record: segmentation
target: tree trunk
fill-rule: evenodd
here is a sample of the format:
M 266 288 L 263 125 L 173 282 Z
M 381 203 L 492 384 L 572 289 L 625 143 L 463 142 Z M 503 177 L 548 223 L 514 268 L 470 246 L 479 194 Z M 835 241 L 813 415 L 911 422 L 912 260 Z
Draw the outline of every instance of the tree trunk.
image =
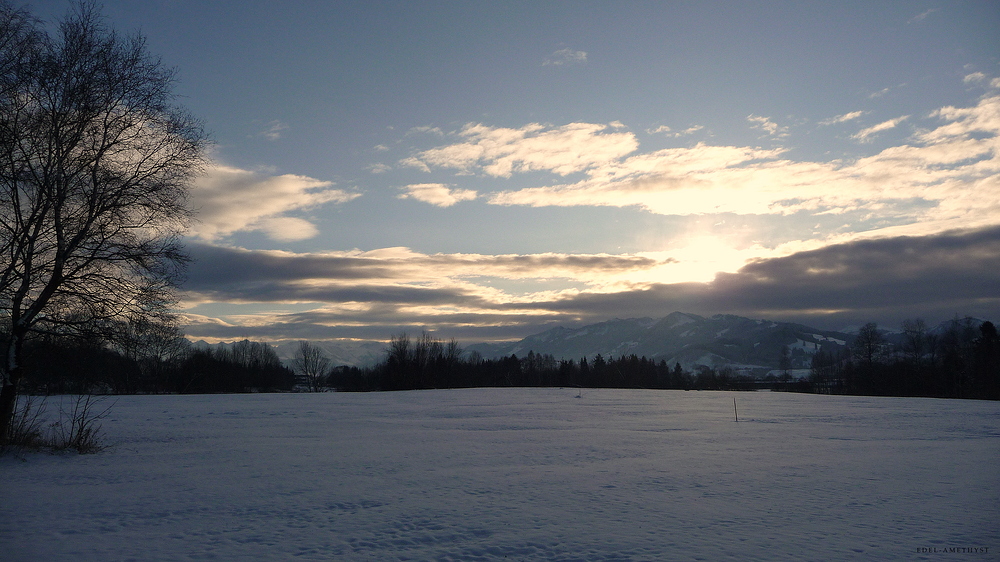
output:
M 7 443 L 9 436 L 9 432 L 13 418 L 17 395 L 16 385 L 12 384 L 4 384 L 0 390 L 0 445 Z
M 21 363 L 24 334 L 12 333 L 9 340 L 6 358 L 6 375 L 3 380 L 2 388 L 0 388 L 0 444 L 5 444 L 9 438 L 9 432 L 13 421 L 18 393 L 18 388 L 23 369 Z

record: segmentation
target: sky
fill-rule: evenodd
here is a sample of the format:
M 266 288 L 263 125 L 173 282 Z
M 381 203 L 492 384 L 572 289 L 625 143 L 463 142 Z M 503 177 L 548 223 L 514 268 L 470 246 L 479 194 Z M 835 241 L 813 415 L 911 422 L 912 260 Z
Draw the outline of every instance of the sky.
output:
M 210 164 L 190 192 L 198 215 L 185 242 L 193 258 L 178 306 L 187 337 L 212 341 L 310 339 L 385 339 L 404 331 L 469 342 L 517 339 L 556 326 L 579 326 L 615 318 L 660 317 L 676 310 L 707 315 L 723 312 L 839 330 L 873 320 L 888 329 L 911 317 L 935 323 L 959 316 L 1000 319 L 1000 1 L 800 2 L 470 2 L 105 0 L 102 11 L 116 30 L 145 35 L 149 50 L 177 71 L 177 101 L 202 120 L 213 141 Z M 36 14 L 51 21 L 66 12 L 68 1 L 28 2 Z

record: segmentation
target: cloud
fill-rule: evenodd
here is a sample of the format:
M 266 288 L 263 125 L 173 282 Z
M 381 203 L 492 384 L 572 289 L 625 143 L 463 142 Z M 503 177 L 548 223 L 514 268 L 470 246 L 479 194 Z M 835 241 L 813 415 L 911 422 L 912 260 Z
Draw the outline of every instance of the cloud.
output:
M 546 171 L 561 175 L 566 175 L 586 170 L 624 156 L 636 150 L 638 143 L 633 132 L 608 132 L 614 125 L 575 123 L 557 127 L 533 123 L 518 129 L 494 127 L 470 123 L 454 135 L 464 140 L 457 143 L 427 150 L 401 161 L 402 164 L 430 172 L 430 166 L 456 169 L 463 173 L 481 173 L 495 177 L 509 177 L 513 174 L 534 171 Z
M 929 234 L 961 227 L 988 226 L 1000 222 L 1000 203 L 995 196 L 1000 186 L 1000 97 L 986 97 L 970 108 L 941 108 L 928 116 L 933 126 L 918 129 L 907 144 L 891 146 L 866 157 L 821 162 L 783 158 L 785 150 L 705 144 L 640 153 L 587 167 L 585 177 L 576 182 L 544 185 L 494 193 L 488 202 L 499 205 L 556 206 L 636 206 L 663 215 L 693 215 L 723 213 L 746 215 L 790 215 L 802 212 L 829 215 L 853 213 L 882 214 L 896 226 L 883 226 L 867 234 Z M 869 128 L 857 135 L 861 140 L 900 123 L 905 116 Z
M 888 93 L 891 89 L 892 88 L 887 87 L 880 90 L 872 93 L 867 96 L 871 99 L 873 99 L 881 97 Z
M 715 214 L 809 216 L 844 222 L 837 235 L 822 232 L 775 247 L 738 247 L 697 243 L 656 253 L 620 255 L 520 255 L 424 254 L 404 248 L 314 254 L 250 251 L 197 243 L 184 299 L 192 335 L 292 334 L 296 337 L 385 337 L 402 330 L 434 329 L 443 337 L 482 339 L 523 336 L 553 325 L 576 325 L 616 317 L 664 315 L 676 309 L 703 314 L 726 312 L 835 328 L 871 320 L 889 324 L 916 315 L 932 321 L 967 314 L 996 319 L 1000 308 L 1000 146 L 1000 95 L 986 95 L 969 107 L 942 107 L 926 115 L 905 117 L 913 128 L 907 140 L 860 157 L 820 161 L 793 158 L 793 150 L 705 144 L 642 152 L 629 130 L 602 124 L 541 125 L 504 129 L 474 124 L 444 136 L 450 143 L 412 155 L 425 168 L 501 178 L 524 174 L 538 183 L 491 194 L 490 204 L 545 206 L 634 206 L 667 216 Z M 216 240 L 234 231 L 254 229 L 289 238 L 308 236 L 310 224 L 296 214 L 334 191 L 332 184 L 300 176 L 276 176 L 221 167 L 200 197 L 217 203 L 204 209 L 212 219 L 203 240 Z M 456 184 L 430 183 L 407 186 L 403 195 L 439 205 L 462 197 Z M 856 122 L 851 112 L 832 119 Z M 263 302 L 271 312 L 258 314 Z M 227 307 L 228 314 L 208 312 Z M 257 208 L 257 193 L 266 200 Z
M 287 124 L 278 120 L 272 120 L 267 124 L 266 128 L 258 133 L 257 136 L 261 136 L 271 141 L 279 140 L 283 136 L 283 132 L 290 128 Z
M 711 283 L 685 283 L 649 285 L 638 290 L 616 293 L 575 295 L 548 305 L 563 312 L 594 317 L 658 316 L 677 310 L 708 314 L 726 312 L 761 318 L 796 321 L 830 329 L 872 320 L 896 326 L 902 319 L 918 317 L 940 321 L 956 315 L 973 314 L 991 318 L 1000 314 L 1000 229 L 990 229 L 952 232 L 928 237 L 900 237 L 833 245 L 820 249 L 752 263 L 733 273 L 721 274 Z
M 210 337 L 233 338 L 259 333 L 274 340 L 293 332 L 315 339 L 329 338 L 335 329 L 345 337 L 387 337 L 403 329 L 447 328 L 451 337 L 461 334 L 488 339 L 548 322 L 555 313 L 538 310 L 533 303 L 547 301 L 564 292 L 531 288 L 558 279 L 599 287 L 606 277 L 655 268 L 672 261 L 633 255 L 583 255 L 543 254 L 523 255 L 423 254 L 404 248 L 312 254 L 242 249 L 195 243 L 188 248 L 194 260 L 183 288 L 187 335 L 194 338 Z M 526 284 L 528 289 L 514 292 L 493 286 L 500 283 Z M 242 312 L 249 304 L 260 310 L 262 303 L 272 312 Z M 197 311 L 200 304 L 212 305 L 211 318 Z M 228 308 L 233 311 L 228 314 L 217 311 Z
M 679 132 L 673 132 L 670 127 L 664 125 L 653 129 L 647 129 L 646 132 L 651 135 L 656 134 L 663 134 L 669 137 L 677 138 L 683 136 L 689 135 L 701 130 L 705 127 L 700 125 L 692 126 Z
M 438 127 L 430 126 L 418 126 L 412 128 L 408 130 L 407 135 L 416 134 L 431 134 L 437 136 L 444 136 L 444 132 Z
M 674 134 L 674 136 L 678 137 L 687 135 L 692 134 L 701 130 L 705 128 L 701 125 L 696 125 L 683 130 Z
M 249 250 L 194 242 L 189 247 L 195 260 L 184 288 L 198 293 L 219 291 L 229 298 L 241 298 L 249 287 L 270 284 L 304 286 L 309 283 L 360 285 L 367 284 L 414 284 L 422 286 L 464 278 L 545 279 L 560 278 L 578 280 L 589 283 L 601 283 L 607 276 L 651 269 L 672 261 L 636 255 L 582 254 L 518 254 L 496 255 L 468 254 L 423 254 L 404 248 L 385 248 L 366 252 L 358 251 L 301 254 L 283 251 Z
M 286 213 L 310 209 L 323 204 L 347 202 L 361 195 L 333 188 L 333 183 L 299 175 L 288 174 L 272 176 L 217 164 L 196 181 L 191 192 L 192 206 L 197 212 L 197 222 L 188 234 L 206 240 L 217 240 L 240 231 L 260 231 L 277 240 L 285 241 L 306 239 L 316 235 L 316 228 L 304 219 L 285 216 Z
M 266 217 L 258 220 L 253 223 L 254 229 L 264 232 L 267 236 L 275 240 L 285 242 L 304 240 L 314 237 L 318 234 L 318 229 L 311 223 L 305 219 L 294 217 Z
M 556 51 L 549 55 L 542 63 L 543 66 L 558 66 L 580 64 L 585 64 L 587 61 L 587 53 L 583 51 L 571 50 L 573 49 L 565 48 Z
M 392 167 L 383 163 L 376 163 L 368 166 L 369 171 L 374 174 L 380 174 L 385 173 L 392 170 Z
M 866 112 L 860 111 L 854 111 L 841 115 L 819 121 L 818 125 L 829 125 L 842 123 L 856 119 L 862 116 Z
M 873 320 L 892 327 L 905 318 L 921 317 L 933 322 L 967 314 L 996 319 L 1000 313 L 1000 226 L 915 237 L 907 236 L 854 241 L 775 258 L 757 260 L 706 283 L 637 282 L 611 290 L 596 282 L 603 275 L 650 271 L 666 262 L 636 255 L 518 255 L 420 254 L 403 248 L 318 254 L 244 250 L 197 244 L 190 249 L 196 259 L 185 287 L 190 301 L 274 303 L 274 312 L 260 314 L 235 313 L 212 318 L 191 311 L 186 314 L 188 336 L 233 338 L 251 335 L 265 339 L 351 337 L 385 338 L 404 329 L 433 329 L 444 337 L 479 339 L 522 337 L 552 325 L 579 325 L 616 317 L 663 316 L 675 310 L 704 314 L 733 313 L 759 318 L 800 322 L 822 328 L 836 328 Z M 491 279 L 577 278 L 594 280 L 595 286 L 574 289 L 513 293 L 490 286 Z M 315 303 L 310 309 L 280 311 L 280 303 Z
M 894 128 L 899 125 L 902 121 L 906 120 L 910 116 L 903 116 L 888 120 L 867 128 L 863 129 L 850 137 L 863 142 L 870 142 L 871 137 L 877 133 Z
M 984 73 L 980 72 L 975 72 L 965 76 L 962 81 L 965 83 L 981 82 L 984 81 L 986 77 Z
M 768 196 L 765 177 L 754 178 L 754 171 L 767 171 L 763 165 L 754 166 L 752 162 L 775 158 L 781 150 L 767 150 L 744 147 L 720 147 L 698 143 L 695 147 L 666 149 L 609 163 L 589 171 L 588 178 L 576 183 L 500 192 L 491 197 L 490 203 L 503 205 L 558 206 L 593 205 L 620 206 L 639 206 L 657 213 L 682 215 L 721 212 L 771 213 L 772 198 Z M 808 181 L 806 170 L 799 170 L 800 181 Z M 753 192 L 756 187 L 764 188 L 763 192 Z
M 1000 132 L 1000 96 L 983 98 L 977 106 L 968 108 L 944 107 L 932 112 L 929 117 L 945 121 L 946 123 L 933 129 L 918 132 L 917 140 L 929 146 L 949 146 L 956 142 L 981 138 L 983 142 L 975 144 L 979 147 L 966 156 L 970 158 L 979 153 L 990 151 L 996 156 L 998 136 Z M 998 166 L 994 163 L 985 170 L 994 172 L 998 171 Z
M 400 165 L 415 168 L 423 172 L 427 173 L 431 173 L 431 168 L 425 163 L 416 157 L 408 157 L 410 158 L 401 159 L 399 162 Z
M 427 331 L 448 339 L 455 338 L 464 344 L 480 341 L 520 339 L 523 335 L 554 327 L 562 318 L 543 318 L 534 313 L 464 314 L 445 314 L 423 317 L 404 314 L 396 307 L 386 306 L 345 313 L 339 310 L 326 307 L 299 313 L 277 313 L 266 316 L 229 317 L 225 320 L 203 315 L 184 313 L 179 316 L 189 338 L 213 341 L 233 341 L 247 338 L 266 341 L 294 340 L 361 339 L 388 341 L 390 337 L 402 333 L 417 334 Z
M 931 14 L 939 10 L 938 8 L 931 8 L 921 13 L 916 15 L 906 22 L 910 24 L 916 23 L 922 21 L 927 18 Z
M 781 127 L 772 121 L 767 117 L 757 116 L 752 114 L 747 117 L 747 121 L 751 123 L 751 127 L 764 131 L 769 136 L 785 137 L 788 133 L 787 127 Z
M 976 84 L 985 83 L 986 88 L 995 89 L 1000 88 L 1000 78 L 989 78 L 982 72 L 974 72 L 963 77 L 963 83 L 968 84 Z
M 461 201 L 467 201 L 475 199 L 477 195 L 476 191 L 465 189 L 453 189 L 444 184 L 434 183 L 408 185 L 404 187 L 405 193 L 399 195 L 398 197 L 403 199 L 410 198 L 425 202 L 440 207 L 449 207 Z

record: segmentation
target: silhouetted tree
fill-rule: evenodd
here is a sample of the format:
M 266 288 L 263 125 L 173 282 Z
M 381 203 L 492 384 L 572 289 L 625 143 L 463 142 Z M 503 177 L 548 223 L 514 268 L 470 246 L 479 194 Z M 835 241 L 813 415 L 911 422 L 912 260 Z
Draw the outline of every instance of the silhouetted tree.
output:
M 315 392 L 319 392 L 322 388 L 329 365 L 330 361 L 321 348 L 305 340 L 299 342 L 298 348 L 293 359 L 293 365 L 296 372 L 305 380 L 310 391 Z
M 855 354 L 866 366 L 870 367 L 881 359 L 885 342 L 883 335 L 879 330 L 876 323 L 871 322 L 862 326 L 856 337 L 852 348 Z
M 783 371 L 785 375 L 788 375 L 788 371 L 791 367 L 791 362 L 790 351 L 787 345 L 782 345 L 781 352 L 779 362 L 779 369 Z
M 180 364 L 190 351 L 190 344 L 172 318 L 160 322 L 146 317 L 139 317 L 126 321 L 113 323 L 113 332 L 107 342 L 112 349 L 137 366 L 137 380 L 126 380 L 125 385 L 115 388 L 116 392 L 162 392 L 168 389 L 167 384 L 171 371 L 176 370 Z
M 338 383 L 338 388 L 353 390 L 428 388 L 428 380 L 438 387 L 513 386 L 572 386 L 602 388 L 662 388 L 716 390 L 749 390 L 763 388 L 788 391 L 870 395 L 996 397 L 1000 383 L 1000 338 L 992 322 L 970 330 L 968 320 L 956 321 L 939 340 L 937 360 L 931 360 L 931 333 L 915 321 L 910 325 L 914 337 L 924 330 L 923 348 L 904 338 L 895 350 L 874 323 L 865 325 L 851 350 L 819 345 L 811 360 L 812 371 L 808 379 L 793 380 L 789 373 L 757 379 L 746 370 L 737 370 L 731 365 L 711 366 L 697 365 L 695 376 L 685 371 L 678 361 L 671 369 L 665 360 L 656 361 L 635 355 L 581 357 L 579 361 L 562 360 L 530 350 L 522 358 L 515 355 L 487 360 L 473 353 L 466 359 L 446 349 L 457 347 L 454 341 L 446 348 L 431 338 L 423 337 L 415 344 L 404 336 L 395 336 L 386 352 L 386 360 L 370 371 L 360 370 L 350 376 L 350 384 Z M 419 376 L 393 378 L 401 367 L 410 371 L 423 364 Z M 392 380 L 398 381 L 394 386 L 385 383 Z M 417 352 L 419 346 L 429 351 Z
M 974 372 L 974 382 L 976 390 L 982 397 L 996 400 L 1000 399 L 1000 336 L 995 325 L 991 322 L 987 321 L 980 325 L 980 336 L 975 343 Z
M 922 319 L 904 320 L 902 326 L 904 341 L 903 348 L 909 359 L 914 365 L 919 365 L 928 350 L 927 331 L 927 327 Z
M 203 349 L 195 350 L 185 359 L 173 379 L 174 391 L 182 393 L 237 392 L 259 392 L 283 390 L 291 390 L 294 384 L 294 372 L 283 365 L 272 347 L 265 343 L 243 340 L 227 346 L 219 346 L 213 349 Z
M 687 375 L 678 361 L 671 372 L 669 388 L 680 389 L 686 389 L 690 388 L 690 382 Z
M 96 320 L 143 316 L 154 317 L 173 304 L 172 288 L 185 259 L 178 242 L 189 213 L 185 203 L 189 181 L 202 164 L 205 138 L 199 124 L 172 102 L 173 72 L 148 53 L 141 36 L 123 37 L 106 27 L 96 8 L 90 3 L 78 3 L 50 37 L 46 27 L 4 2 L 0 6 L 0 201 L 0 305 L 7 333 L 0 370 L 0 440 L 6 436 L 23 373 L 23 346 L 31 333 L 84 329 Z

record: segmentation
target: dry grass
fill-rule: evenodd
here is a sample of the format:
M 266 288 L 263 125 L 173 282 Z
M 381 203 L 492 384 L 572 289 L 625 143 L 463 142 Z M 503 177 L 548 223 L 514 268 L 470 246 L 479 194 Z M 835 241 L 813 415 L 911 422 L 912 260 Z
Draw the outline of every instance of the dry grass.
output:
M 58 418 L 54 421 L 47 423 L 47 404 L 45 399 L 32 396 L 19 396 L 18 405 L 8 435 L 0 446 L 0 454 L 47 450 L 54 452 L 73 450 L 81 454 L 90 454 L 100 452 L 108 447 L 103 438 L 101 422 L 109 413 L 114 404 L 104 404 L 106 397 L 97 397 L 90 395 L 81 395 L 72 400 L 69 405 L 61 404 L 59 409 Z

